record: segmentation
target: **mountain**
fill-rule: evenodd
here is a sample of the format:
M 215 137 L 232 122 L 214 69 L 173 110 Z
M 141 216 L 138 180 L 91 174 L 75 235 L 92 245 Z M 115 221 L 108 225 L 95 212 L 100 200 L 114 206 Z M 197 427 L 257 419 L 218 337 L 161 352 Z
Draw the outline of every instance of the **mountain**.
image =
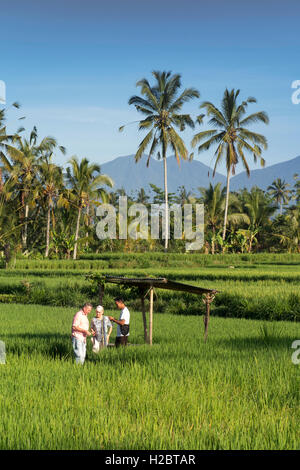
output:
M 101 164 L 101 172 L 110 176 L 115 181 L 114 189 L 124 188 L 127 194 L 134 193 L 143 187 L 149 194 L 151 190 L 150 183 L 162 188 L 164 187 L 164 179 L 163 162 L 151 158 L 149 167 L 146 167 L 147 156 L 143 156 L 137 164 L 134 159 L 134 155 L 119 157 L 107 163 Z M 188 190 L 192 190 L 196 191 L 199 186 L 207 186 L 211 181 L 214 185 L 219 182 L 226 185 L 226 178 L 223 174 L 216 173 L 214 178 L 212 178 L 212 170 L 206 165 L 196 160 L 190 161 L 181 161 L 179 167 L 175 157 L 167 157 L 168 192 L 176 192 L 179 186 L 184 186 Z
M 244 188 L 251 189 L 252 186 L 257 186 L 262 189 L 266 190 L 268 186 L 272 184 L 275 179 L 280 178 L 286 182 L 293 186 L 294 183 L 293 174 L 298 173 L 300 177 L 300 156 L 293 159 L 263 168 L 251 170 L 250 177 L 247 176 L 246 172 L 242 172 L 235 176 L 231 178 L 230 187 L 231 190 L 236 190 Z
M 124 188 L 127 194 L 134 193 L 143 187 L 149 194 L 151 190 L 149 184 L 152 183 L 161 188 L 164 188 L 164 181 L 163 162 L 152 158 L 148 168 L 146 166 L 146 156 L 143 156 L 139 162 L 135 164 L 134 155 L 120 157 L 101 165 L 101 169 L 102 173 L 107 174 L 115 181 L 114 190 Z M 176 192 L 179 186 L 184 186 L 189 191 L 197 191 L 197 187 L 208 187 L 210 182 L 214 185 L 220 182 L 225 186 L 227 177 L 217 172 L 214 178 L 212 178 L 212 169 L 198 160 L 188 161 L 181 161 L 179 168 L 175 158 L 172 156 L 167 158 L 168 184 L 168 192 Z M 245 188 L 250 189 L 255 185 L 265 190 L 275 179 L 280 178 L 284 180 L 292 186 L 294 182 L 293 175 L 297 172 L 300 176 L 300 156 L 293 159 L 263 168 L 252 170 L 249 179 L 246 172 L 242 172 L 232 177 L 230 181 L 230 190 L 236 190 Z

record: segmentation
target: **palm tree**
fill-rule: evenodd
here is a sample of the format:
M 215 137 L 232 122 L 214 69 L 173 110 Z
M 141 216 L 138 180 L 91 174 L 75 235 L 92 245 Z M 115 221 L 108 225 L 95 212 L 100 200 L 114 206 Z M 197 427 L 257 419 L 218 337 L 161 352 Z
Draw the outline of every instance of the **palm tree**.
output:
M 11 259 L 16 254 L 21 226 L 18 214 L 20 207 L 18 200 L 18 195 L 14 183 L 10 177 L 6 177 L 1 189 L 0 194 L 0 247 L 3 249 L 6 262 L 6 267 L 8 267 Z
M 62 197 L 64 185 L 63 184 L 63 177 L 62 168 L 50 162 L 45 160 L 40 165 L 38 169 L 42 191 L 43 194 L 46 200 L 47 210 L 46 240 L 45 257 L 49 256 L 50 237 L 51 213 L 53 213 L 54 206 L 59 197 Z
M 73 254 L 73 259 L 77 259 L 77 243 L 79 235 L 80 221 L 83 208 L 86 208 L 88 212 L 91 205 L 100 205 L 100 198 L 105 202 L 108 198 L 106 190 L 100 186 L 105 185 L 111 187 L 113 186 L 113 182 L 109 176 L 101 174 L 100 166 L 96 164 L 90 164 L 88 159 L 84 158 L 79 162 L 75 156 L 68 160 L 72 167 L 67 167 L 67 171 L 66 176 L 69 187 L 67 193 L 67 198 L 70 204 L 77 208 L 77 219 L 75 235 L 75 242 Z
M 248 125 L 261 122 L 267 124 L 269 120 L 267 115 L 264 111 L 256 112 L 245 117 L 247 107 L 249 103 L 256 103 L 256 98 L 250 97 L 239 105 L 237 101 L 240 91 L 231 90 L 230 92 L 226 89 L 223 96 L 220 109 L 210 102 L 203 102 L 199 107 L 205 109 L 208 117 L 210 117 L 209 124 L 215 128 L 197 133 L 192 140 L 192 146 L 195 147 L 199 142 L 198 153 L 205 150 L 209 150 L 212 146 L 217 145 L 215 153 L 215 164 L 213 172 L 214 177 L 218 165 L 225 158 L 227 173 L 226 199 L 224 217 L 223 233 L 222 238 L 225 239 L 227 222 L 229 192 L 230 176 L 235 174 L 235 168 L 238 162 L 241 161 L 246 171 L 248 176 L 250 176 L 250 170 L 246 159 L 245 152 L 252 154 L 256 164 L 258 158 L 263 167 L 266 161 L 261 157 L 262 149 L 267 149 L 267 140 L 263 135 L 253 132 L 247 129 Z M 197 119 L 199 123 L 203 122 L 204 115 L 202 114 Z
M 13 144 L 20 139 L 19 132 L 24 129 L 20 129 L 14 134 L 7 134 L 5 123 L 6 118 L 5 115 L 6 109 L 0 109 L 0 159 L 6 168 L 8 163 L 7 158 L 7 151 L 14 152 L 17 156 L 19 153 L 18 151 Z M 4 168 L 0 167 L 0 193 L 3 187 L 3 174 L 2 172 Z M 13 103 L 11 107 L 19 108 L 19 103 Z
M 296 200 L 297 204 L 298 203 L 300 202 L 300 181 L 299 176 L 296 172 L 293 176 L 294 182 L 295 180 L 294 186 L 292 192 L 292 199 Z
M 279 242 L 287 249 L 289 253 L 294 252 L 300 253 L 300 206 L 292 206 L 287 209 L 286 213 L 282 216 L 278 216 L 273 222 L 272 229 L 274 237 L 279 238 Z
M 287 189 L 290 185 L 280 178 L 275 179 L 273 182 L 267 189 L 272 197 L 280 207 L 280 215 L 282 215 L 282 211 L 283 205 L 288 203 L 290 199 L 291 190 Z
M 43 138 L 39 144 L 37 142 L 38 136 L 36 127 L 34 126 L 30 134 L 29 139 L 24 138 L 17 140 L 17 149 L 9 147 L 7 151 L 11 161 L 6 159 L 5 165 L 12 178 L 19 187 L 21 204 L 24 209 L 21 218 L 24 222 L 24 229 L 22 233 L 22 242 L 23 248 L 27 248 L 28 217 L 29 215 L 29 204 L 34 202 L 39 195 L 39 187 L 37 183 L 37 179 L 40 163 L 46 159 L 46 155 L 51 154 L 58 145 L 55 139 L 49 136 Z M 64 147 L 60 146 L 60 150 L 65 153 Z
M 244 190 L 241 195 L 241 198 L 243 201 L 245 213 L 249 216 L 249 230 L 255 235 L 270 224 L 270 217 L 274 214 L 276 210 L 276 206 L 272 205 L 270 198 L 264 191 L 257 187 L 252 187 L 251 191 Z M 250 245 L 249 251 L 251 251 L 251 243 Z
M 212 230 L 211 249 L 211 253 L 214 254 L 215 253 L 215 249 L 216 233 L 219 227 L 220 223 L 221 217 L 223 217 L 225 204 L 225 188 L 221 188 L 221 182 L 214 186 L 210 183 L 209 188 L 204 188 L 202 187 L 198 188 L 201 195 L 201 201 L 204 205 L 205 211 L 205 217 L 206 227 Z
M 179 194 L 174 198 L 176 203 L 181 205 L 182 208 L 185 204 L 193 203 L 194 199 L 191 191 L 187 191 L 187 189 L 183 185 L 177 188 L 179 189 L 177 190 Z
M 226 188 L 221 188 L 221 183 L 217 183 L 214 187 L 210 182 L 209 188 L 198 188 L 201 195 L 200 202 L 204 204 L 206 227 L 212 230 L 211 249 L 213 255 L 215 252 L 215 243 L 217 239 L 217 233 L 221 226 L 221 220 L 223 220 L 226 201 Z M 229 196 L 228 206 L 232 208 L 232 212 L 228 217 L 228 221 L 234 225 L 242 223 L 249 223 L 249 217 L 243 212 L 237 196 L 234 194 L 230 193 Z
M 156 81 L 154 86 L 151 86 L 146 78 L 139 80 L 136 85 L 140 88 L 141 96 L 132 96 L 129 100 L 129 105 L 134 105 L 138 111 L 145 116 L 139 123 L 139 130 L 144 130 L 148 131 L 145 137 L 141 142 L 135 155 L 135 161 L 138 162 L 141 158 L 146 149 L 150 147 L 149 153 L 146 165 L 149 166 L 150 159 L 159 147 L 160 149 L 157 154 L 158 158 L 162 158 L 164 166 L 165 220 L 165 252 L 168 248 L 169 229 L 168 224 L 169 214 L 168 203 L 167 168 L 167 151 L 169 147 L 173 150 L 178 163 L 180 165 L 180 158 L 186 160 L 188 157 L 188 152 L 182 139 L 176 130 L 183 131 L 187 125 L 194 129 L 194 123 L 189 114 L 179 114 L 183 105 L 190 100 L 200 96 L 199 92 L 193 88 L 188 88 L 179 94 L 181 86 L 181 75 L 169 72 L 152 71 L 152 74 Z M 120 130 L 124 129 L 123 125 Z
M 145 205 L 149 202 L 150 196 L 147 195 L 144 189 L 145 188 L 140 188 L 137 195 L 136 200 L 137 203 L 145 204 Z

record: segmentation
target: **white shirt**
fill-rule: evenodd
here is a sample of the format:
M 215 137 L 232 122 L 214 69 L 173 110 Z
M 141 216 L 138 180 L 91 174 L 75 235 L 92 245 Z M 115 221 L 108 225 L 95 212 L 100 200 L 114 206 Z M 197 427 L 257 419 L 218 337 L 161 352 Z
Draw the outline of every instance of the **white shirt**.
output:
M 127 307 L 124 307 L 121 311 L 120 315 L 119 320 L 125 320 L 125 325 L 129 325 L 130 319 L 130 313 Z M 120 326 L 121 325 L 117 324 L 117 336 L 123 336 L 121 333 Z M 128 334 L 125 336 L 129 336 L 129 332 Z

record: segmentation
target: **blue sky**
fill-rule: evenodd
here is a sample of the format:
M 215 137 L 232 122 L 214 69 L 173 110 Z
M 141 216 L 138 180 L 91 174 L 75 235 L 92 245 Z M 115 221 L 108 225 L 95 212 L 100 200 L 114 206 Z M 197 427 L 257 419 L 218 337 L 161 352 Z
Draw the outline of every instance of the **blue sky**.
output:
M 189 0 L 117 1 L 37 0 L 18 1 L 12 0 L 1 4 L 1 56 L 0 79 L 6 82 L 7 103 L 18 101 L 23 105 L 20 111 L 10 110 L 8 125 L 12 130 L 18 127 L 17 117 L 25 115 L 27 120 L 21 121 L 28 131 L 36 124 L 40 136 L 51 135 L 67 148 L 67 157 L 56 156 L 57 163 L 64 163 L 74 154 L 100 164 L 122 155 L 134 154 L 142 137 L 135 125 L 128 126 L 123 133 L 119 133 L 118 126 L 139 119 L 137 112 L 127 104 L 129 97 L 137 93 L 136 81 L 143 77 L 151 78 L 151 70 L 168 70 L 181 74 L 183 87 L 193 86 L 201 92 L 200 100 L 187 104 L 184 110 L 194 117 L 198 114 L 200 101 L 207 100 L 219 104 L 225 88 L 240 88 L 242 97 L 255 96 L 257 103 L 249 107 L 249 111 L 266 110 L 270 119 L 270 125 L 252 128 L 267 135 L 269 147 L 264 156 L 269 165 L 300 156 L 300 105 L 291 104 L 292 82 L 300 79 L 300 41 L 299 30 L 300 2 L 290 0 L 279 2 L 270 0 L 197 2 Z M 213 152 L 196 157 L 207 164 L 212 164 Z M 185 131 L 184 137 L 188 149 L 194 131 Z

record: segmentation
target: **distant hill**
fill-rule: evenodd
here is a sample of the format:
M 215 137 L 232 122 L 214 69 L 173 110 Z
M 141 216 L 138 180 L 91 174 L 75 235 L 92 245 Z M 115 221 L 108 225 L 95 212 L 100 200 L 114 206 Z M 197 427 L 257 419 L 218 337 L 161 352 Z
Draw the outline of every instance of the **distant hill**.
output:
M 127 194 L 134 193 L 143 187 L 149 194 L 151 189 L 149 185 L 151 182 L 162 189 L 164 185 L 163 162 L 151 159 L 149 167 L 146 167 L 146 161 L 147 157 L 143 156 L 140 162 L 136 163 L 133 155 L 117 157 L 111 161 L 101 165 L 101 172 L 108 175 L 115 181 L 114 190 L 124 188 Z M 212 179 L 212 169 L 198 160 L 189 161 L 182 161 L 179 168 L 175 157 L 168 157 L 168 192 L 176 192 L 179 186 L 184 186 L 189 191 L 197 191 L 197 187 L 208 187 L 209 183 L 216 184 L 220 181 L 225 187 L 226 183 L 226 177 L 218 172 Z M 246 172 L 242 172 L 235 176 L 231 177 L 230 190 L 237 190 L 245 187 L 248 189 L 255 185 L 265 190 L 275 179 L 280 178 L 293 185 L 294 181 L 292 176 L 296 173 L 300 174 L 300 156 L 284 162 L 253 170 L 251 172 L 250 178 L 247 177 Z
M 134 193 L 143 187 L 146 192 L 150 193 L 151 189 L 149 185 L 150 183 L 162 188 L 164 187 L 164 179 L 163 162 L 152 158 L 148 167 L 146 167 L 147 156 L 143 156 L 140 161 L 136 164 L 133 154 L 129 156 L 122 156 L 101 165 L 101 172 L 110 176 L 115 181 L 114 189 L 124 188 L 127 194 Z M 207 186 L 211 181 L 214 185 L 219 182 L 226 185 L 226 177 L 218 172 L 212 179 L 212 170 L 206 165 L 196 160 L 192 161 L 181 161 L 180 168 L 174 157 L 168 157 L 167 162 L 168 192 L 176 192 L 179 186 L 184 186 L 188 190 L 192 190 L 196 191 L 199 186 Z
M 296 172 L 300 175 L 300 156 L 296 157 L 296 158 L 283 162 L 262 168 L 251 170 L 250 177 L 247 176 L 246 172 L 242 172 L 235 176 L 231 178 L 230 186 L 231 190 L 236 190 L 244 188 L 251 189 L 252 186 L 257 186 L 264 190 L 266 190 L 268 186 L 272 184 L 275 179 L 280 178 L 286 182 L 293 186 L 294 182 L 293 176 Z

